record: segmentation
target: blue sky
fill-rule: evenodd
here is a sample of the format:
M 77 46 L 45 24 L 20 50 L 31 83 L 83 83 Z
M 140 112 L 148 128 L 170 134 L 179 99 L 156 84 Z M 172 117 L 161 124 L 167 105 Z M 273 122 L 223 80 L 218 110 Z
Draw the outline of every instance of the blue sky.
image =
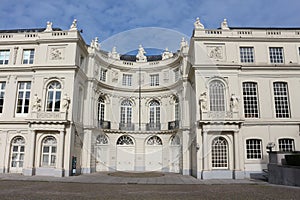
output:
M 170 29 L 187 37 L 191 36 L 194 22 L 196 17 L 200 17 L 202 23 L 208 28 L 218 28 L 222 19 L 227 18 L 229 26 L 268 27 L 300 27 L 300 0 L 181 0 L 183 1 L 175 0 L 50 0 L 1 0 L 0 12 L 2 17 L 0 19 L 0 29 L 31 28 L 36 28 L 45 27 L 47 21 L 52 21 L 54 27 L 58 27 L 67 30 L 75 17 L 78 21 L 78 27 L 83 30 L 83 36 L 87 44 L 95 37 L 99 37 L 100 42 L 106 41 L 116 34 L 133 29 L 147 27 L 155 27 L 164 28 L 160 30 Z

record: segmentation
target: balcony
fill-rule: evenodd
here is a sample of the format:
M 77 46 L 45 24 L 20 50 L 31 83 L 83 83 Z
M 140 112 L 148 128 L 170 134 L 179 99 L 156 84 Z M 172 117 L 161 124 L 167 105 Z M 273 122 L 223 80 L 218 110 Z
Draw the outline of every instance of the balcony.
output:
M 154 131 L 161 130 L 161 124 L 159 123 L 155 123 L 149 122 L 151 123 L 147 123 L 146 126 L 146 131 Z
M 98 124 L 99 128 L 104 129 L 111 129 L 111 122 L 109 121 L 98 121 Z
M 179 121 L 177 120 L 173 121 L 168 122 L 168 130 L 172 130 L 180 128 L 179 127 Z
M 132 131 L 134 130 L 134 124 L 132 123 L 119 123 L 119 130 Z

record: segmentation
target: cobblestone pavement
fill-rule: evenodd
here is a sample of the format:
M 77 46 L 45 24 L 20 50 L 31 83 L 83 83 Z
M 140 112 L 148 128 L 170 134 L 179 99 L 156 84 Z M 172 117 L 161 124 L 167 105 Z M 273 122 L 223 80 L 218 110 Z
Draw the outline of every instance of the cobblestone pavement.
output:
M 74 200 L 81 199 L 112 199 L 139 200 L 173 199 L 171 200 L 182 199 L 186 200 L 193 199 L 296 199 L 300 199 L 300 187 L 292 187 L 272 185 L 262 181 L 246 179 L 240 180 L 199 180 L 189 176 L 185 176 L 177 174 L 167 173 L 162 176 L 149 174 L 143 175 L 133 175 L 112 174 L 112 177 L 106 173 L 97 173 L 93 174 L 83 175 L 78 176 L 59 178 L 38 176 L 26 177 L 21 175 L 11 174 L 0 174 L 0 199 L 70 199 Z

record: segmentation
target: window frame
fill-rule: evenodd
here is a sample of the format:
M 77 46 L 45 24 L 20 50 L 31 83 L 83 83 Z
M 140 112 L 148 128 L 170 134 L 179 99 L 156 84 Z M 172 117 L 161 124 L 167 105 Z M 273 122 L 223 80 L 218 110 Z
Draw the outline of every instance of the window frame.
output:
M 255 61 L 255 56 L 254 47 L 248 46 L 240 46 L 239 51 L 240 49 L 240 62 L 243 63 L 254 63 Z
M 288 83 L 283 81 L 276 81 L 274 82 L 273 83 L 273 100 L 274 104 L 275 118 L 278 119 L 287 119 L 291 118 L 290 102 L 289 97 L 289 92 Z M 280 92 L 282 92 L 282 88 L 284 88 L 280 86 L 278 89 L 275 88 L 275 84 L 284 84 L 285 86 L 285 90 L 286 94 L 276 94 L 276 92 Z M 283 111 L 283 110 L 279 108 L 283 108 L 281 107 L 287 107 L 287 111 L 286 109 L 285 111 L 280 113 L 279 111 Z M 284 103 L 283 105 L 283 101 L 285 101 Z M 274 90 L 276 89 L 277 90 L 277 91 Z
M 260 117 L 259 97 L 258 92 L 258 86 L 257 82 L 249 81 L 245 81 L 243 82 L 242 83 L 243 101 L 243 105 L 244 117 L 248 119 L 256 119 Z M 249 85 L 248 86 L 248 87 L 245 86 Z M 256 105 L 255 103 L 256 100 Z M 253 112 L 250 112 L 251 111 Z
M 19 81 L 18 84 L 17 96 L 16 103 L 16 110 L 15 112 L 17 116 L 26 115 L 29 113 L 30 109 L 30 105 L 31 87 L 31 81 Z M 20 88 L 22 83 L 23 85 L 24 83 L 24 88 Z M 21 99 L 20 97 L 20 93 L 22 93 Z M 26 109 L 27 107 L 27 113 L 26 111 L 25 107 Z M 19 112 L 19 108 L 21 109 Z M 29 88 L 28 86 L 29 84 Z M 21 104 L 20 102 L 21 100 Z
M 3 112 L 5 99 L 5 94 L 6 82 L 2 81 L 0 81 L 0 114 L 4 113 Z
M 156 124 L 160 124 L 161 119 L 160 114 L 161 116 L 161 108 L 160 110 L 161 106 L 160 103 L 156 100 L 151 100 L 149 103 L 149 123 Z
M 46 109 L 45 107 L 46 112 L 60 112 L 61 103 L 62 99 L 62 86 L 61 82 L 57 80 L 53 80 L 47 84 L 46 99 Z M 56 84 L 54 88 L 48 88 L 52 85 L 53 85 Z M 51 92 L 52 92 L 52 98 L 49 97 Z M 59 93 L 59 101 L 56 100 L 58 100 L 57 96 Z M 58 103 L 58 106 L 56 106 L 56 103 Z M 59 84 L 59 88 L 57 88 L 58 86 Z M 51 103 L 51 108 L 50 106 Z
M 278 141 L 278 150 L 284 152 L 290 152 L 295 151 L 295 140 L 292 138 L 279 138 Z M 288 141 L 290 142 L 291 140 L 291 143 L 287 144 L 284 144 L 280 142 L 282 141 L 286 141 L 284 142 Z M 287 147 L 290 145 L 291 145 L 291 147 Z
M 249 138 L 245 140 L 246 147 L 245 145 L 246 155 L 246 159 L 249 160 L 262 160 L 263 158 L 263 152 L 262 139 L 256 138 Z M 258 148 L 254 148 L 255 147 L 260 147 Z M 252 148 L 250 148 L 251 146 Z
M 23 49 L 22 64 L 34 64 L 35 50 L 36 49 Z M 26 53 L 29 52 L 29 54 Z
M 226 97 L 226 89 L 225 84 L 220 80 L 216 79 L 209 82 L 209 111 L 212 112 L 224 112 L 227 110 Z M 216 96 L 215 92 L 214 94 L 216 87 L 212 87 L 213 83 L 214 84 L 217 83 L 220 85 L 218 86 L 222 86 L 222 94 L 220 93 L 220 88 L 217 88 L 218 91 L 216 92 L 219 92 Z M 213 89 L 215 90 L 212 90 Z M 219 98 L 220 97 L 222 98 Z
M 41 148 L 41 160 L 40 165 L 43 167 L 56 167 L 57 159 L 57 139 L 53 136 L 45 136 L 47 137 L 43 138 Z M 49 152 L 44 152 L 46 146 L 47 147 L 48 147 Z M 44 161 L 45 157 L 46 156 L 48 157 L 48 161 L 46 162 Z M 53 140 L 48 144 L 46 140 L 50 140 L 51 139 Z M 54 162 L 52 162 L 52 158 L 54 158 Z M 55 151 L 53 153 L 53 149 L 54 147 Z
M 120 123 L 123 124 L 131 124 L 132 122 L 132 102 L 130 100 L 126 99 L 121 102 L 120 111 Z
M 123 86 L 132 86 L 132 74 L 123 74 L 122 83 Z
M 271 64 L 283 64 L 285 60 L 284 57 L 284 48 L 282 47 L 269 47 L 269 60 Z
M 211 163 L 212 169 L 229 169 L 229 144 L 227 140 L 223 137 L 220 136 L 213 139 L 211 143 Z M 219 141 L 221 140 L 221 138 L 224 144 L 221 145 L 219 149 L 214 149 L 216 141 L 216 140 Z M 225 145 L 225 152 L 224 154 L 224 149 L 220 149 L 224 147 Z M 215 153 L 217 154 L 214 154 L 214 151 L 219 151 Z M 216 165 L 220 165 L 221 166 L 216 166 Z M 225 158 L 224 156 L 225 154 Z M 227 162 L 224 162 L 225 161 Z
M 150 86 L 159 86 L 160 85 L 159 80 L 159 74 L 150 74 Z
M 108 69 L 105 69 L 101 68 L 100 71 L 100 75 L 99 80 L 103 82 L 106 82 L 107 70 Z
M 105 100 L 101 97 L 99 97 L 98 100 L 97 104 L 98 103 L 97 107 L 98 105 L 98 114 L 97 118 L 99 122 L 102 121 L 104 121 L 105 117 Z
M 10 61 L 10 50 L 8 49 L 1 49 L 0 51 L 0 65 L 8 65 Z M 3 56 L 1 53 L 4 53 Z M 1 58 L 2 58 L 4 59 L 1 60 Z

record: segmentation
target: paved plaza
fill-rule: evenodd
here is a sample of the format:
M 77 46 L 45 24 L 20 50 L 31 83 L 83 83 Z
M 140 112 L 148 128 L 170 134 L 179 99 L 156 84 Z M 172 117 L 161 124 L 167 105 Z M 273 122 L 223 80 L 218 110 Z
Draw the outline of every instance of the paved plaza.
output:
M 11 174 L 0 174 L 0 193 L 1 199 L 81 199 L 128 199 L 132 200 L 137 199 L 141 200 L 148 199 L 173 199 L 171 200 L 182 199 L 186 200 L 193 199 L 300 199 L 300 187 L 292 187 L 272 185 L 260 180 L 243 179 L 241 180 L 198 180 L 190 176 L 185 176 L 177 174 L 168 173 L 162 174 L 157 173 L 133 174 L 126 174 L 118 172 L 110 174 L 106 173 L 96 173 L 92 174 L 61 178 L 37 176 L 27 177 L 21 175 Z

